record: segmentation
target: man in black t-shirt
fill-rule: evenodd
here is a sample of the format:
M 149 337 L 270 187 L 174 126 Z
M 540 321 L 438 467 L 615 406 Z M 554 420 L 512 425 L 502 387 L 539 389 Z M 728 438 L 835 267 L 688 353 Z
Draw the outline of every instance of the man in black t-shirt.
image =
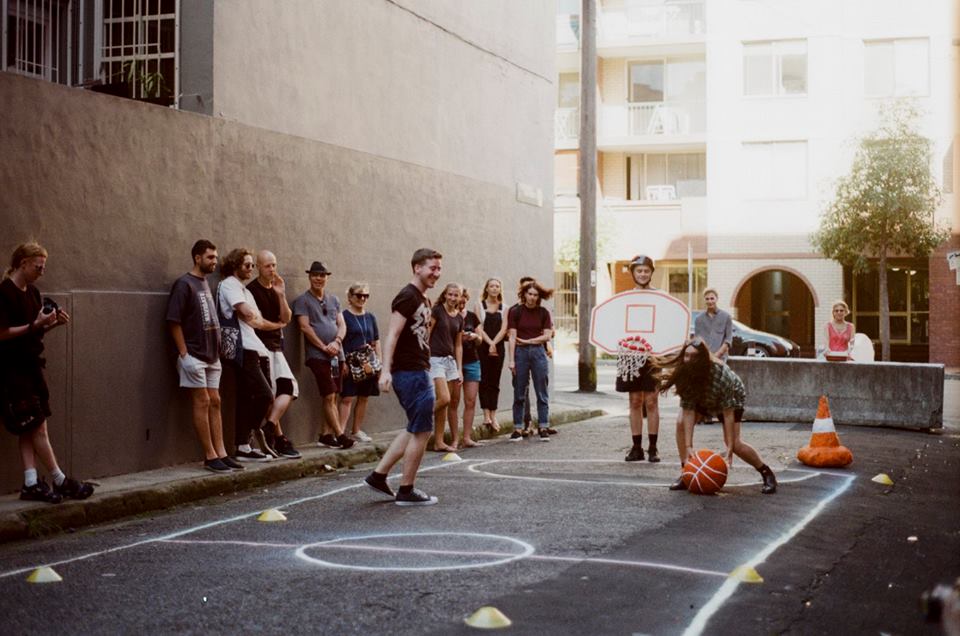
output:
M 395 499 L 396 505 L 407 506 L 433 505 L 439 500 L 413 487 L 415 478 L 433 427 L 433 415 L 435 399 L 434 386 L 430 378 L 430 353 L 428 329 L 431 315 L 429 302 L 425 295 L 426 290 L 434 287 L 440 276 L 442 267 L 440 252 L 422 247 L 415 252 L 412 259 L 413 280 L 397 294 L 392 303 L 392 312 L 383 347 L 383 366 L 379 385 L 382 392 L 389 392 L 393 387 L 408 418 L 407 429 L 395 438 L 374 471 L 365 478 L 365 484 L 378 492 Z M 389 472 L 402 458 L 403 462 L 399 491 L 395 494 L 386 481 Z
M 50 299 L 42 299 L 38 290 L 33 284 L 44 274 L 48 253 L 38 243 L 26 243 L 17 247 L 12 256 L 10 267 L 0 285 L 0 415 L 7 430 L 18 437 L 20 452 L 24 465 L 24 484 L 20 492 L 20 499 L 58 503 L 64 498 L 85 499 L 93 493 L 94 485 L 68 478 L 60 468 L 50 442 L 46 420 L 51 414 L 48 389 L 43 372 L 45 366 L 43 338 L 46 332 L 69 322 L 70 316 Z M 53 481 L 52 489 L 37 475 L 36 462 L 37 457 L 47 467 Z
M 241 465 L 228 456 L 223 441 L 219 386 L 222 368 L 219 357 L 220 339 L 220 326 L 214 301 L 206 276 L 215 271 L 218 260 L 217 247 L 211 242 L 201 238 L 192 247 L 193 268 L 177 280 L 172 287 L 168 301 L 166 320 L 178 353 L 177 367 L 180 380 L 180 387 L 190 389 L 193 423 L 204 453 L 204 468 L 212 472 L 223 473 L 242 469 Z
M 283 353 L 283 333 L 282 328 L 271 330 L 256 329 L 255 332 L 268 351 L 270 384 L 274 395 L 274 400 L 265 422 L 257 434 L 263 451 L 278 457 L 297 458 L 302 457 L 282 431 L 280 420 L 299 393 L 298 384 Z M 278 272 L 276 256 L 269 251 L 263 250 L 256 256 L 258 275 L 247 287 L 254 299 L 263 318 L 278 325 L 287 325 L 292 317 L 292 311 L 285 296 L 285 282 Z

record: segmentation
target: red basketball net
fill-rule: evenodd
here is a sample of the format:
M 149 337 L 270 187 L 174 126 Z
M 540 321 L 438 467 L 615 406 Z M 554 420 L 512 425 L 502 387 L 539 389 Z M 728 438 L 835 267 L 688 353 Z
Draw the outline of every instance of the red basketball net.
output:
M 617 364 L 617 376 L 626 381 L 630 381 L 638 377 L 647 360 L 653 346 L 640 336 L 631 336 L 618 341 Z

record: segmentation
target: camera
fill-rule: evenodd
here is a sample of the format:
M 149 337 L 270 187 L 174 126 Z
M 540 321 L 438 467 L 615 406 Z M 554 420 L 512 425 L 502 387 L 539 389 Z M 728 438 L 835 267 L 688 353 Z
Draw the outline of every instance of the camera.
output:
M 55 312 L 59 310 L 59 305 L 55 301 L 48 297 L 44 297 L 42 301 L 43 312 L 48 313 Z

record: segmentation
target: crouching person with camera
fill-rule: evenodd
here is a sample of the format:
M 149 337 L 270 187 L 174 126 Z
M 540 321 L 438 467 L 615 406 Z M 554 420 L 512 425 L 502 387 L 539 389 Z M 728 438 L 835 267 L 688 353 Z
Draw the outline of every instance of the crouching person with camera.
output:
M 49 439 L 46 420 L 51 414 L 48 388 L 44 377 L 43 338 L 46 332 L 69 322 L 69 315 L 48 298 L 42 300 L 38 289 L 33 285 L 44 273 L 48 254 L 37 242 L 18 245 L 11 258 L 10 265 L 0 286 L 0 410 L 5 428 L 19 438 L 19 447 L 24 470 L 24 483 L 20 495 L 20 499 L 58 503 L 64 498 L 85 499 L 93 493 L 94 485 L 68 478 L 60 468 Z M 52 490 L 37 474 L 36 463 L 37 456 L 49 471 L 53 482 Z

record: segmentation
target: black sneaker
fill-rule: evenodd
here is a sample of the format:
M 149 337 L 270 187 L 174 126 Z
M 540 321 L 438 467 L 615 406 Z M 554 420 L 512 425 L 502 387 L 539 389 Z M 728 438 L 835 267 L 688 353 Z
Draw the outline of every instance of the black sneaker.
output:
M 550 442 L 550 435 L 547 428 L 544 427 L 539 429 L 539 440 L 542 442 Z
M 231 468 L 224 463 L 221 459 L 217 458 L 204 461 L 204 467 L 205 469 L 215 473 L 227 473 L 231 472 Z
M 272 458 L 257 450 L 252 448 L 250 451 L 243 451 L 238 449 L 235 454 L 236 460 L 242 462 L 268 462 L 272 460 Z
M 762 474 L 763 481 L 763 485 L 761 490 L 762 494 L 774 494 L 777 489 L 777 481 L 773 472 L 768 469 L 765 473 Z
M 244 470 L 246 468 L 232 458 L 228 456 L 223 457 L 218 459 L 225 465 L 232 470 Z
M 58 494 L 63 498 L 70 498 L 80 500 L 86 499 L 92 495 L 94 490 L 94 485 L 87 482 L 79 482 L 71 478 L 67 477 L 62 484 L 58 485 L 54 484 L 53 491 Z
M 558 431 L 554 428 L 549 427 L 546 429 L 549 434 L 550 435 L 554 435 L 558 434 Z
M 258 428 L 251 432 L 253 436 L 264 455 L 274 458 L 277 458 L 281 455 L 273 448 L 272 441 L 268 436 L 264 428 Z
M 340 434 L 336 439 L 337 443 L 339 444 L 339 448 L 345 450 L 351 448 L 355 444 L 354 440 L 344 434 Z
M 676 491 L 687 490 L 687 486 L 684 482 L 682 476 L 675 481 L 669 485 L 669 490 Z
M 385 478 L 381 479 L 377 479 L 372 473 L 365 478 L 364 483 L 370 488 L 380 493 L 389 497 L 394 498 L 397 496 L 387 483 Z
M 19 499 L 27 501 L 40 501 L 50 503 L 61 503 L 62 497 L 59 493 L 52 491 L 44 480 L 40 479 L 37 483 L 32 486 L 22 486 Z
M 517 442 L 521 441 L 525 436 L 519 429 L 515 429 L 508 440 L 510 442 Z
M 629 462 L 640 461 L 644 461 L 644 452 L 641 446 L 637 445 L 633 445 L 631 449 L 625 458 L 625 461 Z
M 418 489 L 414 488 L 410 493 L 397 493 L 395 503 L 399 506 L 426 506 L 438 503 L 438 497 L 430 496 Z
M 657 463 L 661 461 L 658 452 L 657 448 L 653 447 L 650 447 L 647 452 L 648 462 L 653 463 Z
M 284 435 L 278 435 L 274 441 L 274 448 L 280 456 L 293 459 L 301 458 L 301 452 L 297 451 L 290 440 Z
M 319 436 L 317 444 L 318 446 L 332 448 L 341 448 L 336 438 L 331 434 L 324 434 Z

